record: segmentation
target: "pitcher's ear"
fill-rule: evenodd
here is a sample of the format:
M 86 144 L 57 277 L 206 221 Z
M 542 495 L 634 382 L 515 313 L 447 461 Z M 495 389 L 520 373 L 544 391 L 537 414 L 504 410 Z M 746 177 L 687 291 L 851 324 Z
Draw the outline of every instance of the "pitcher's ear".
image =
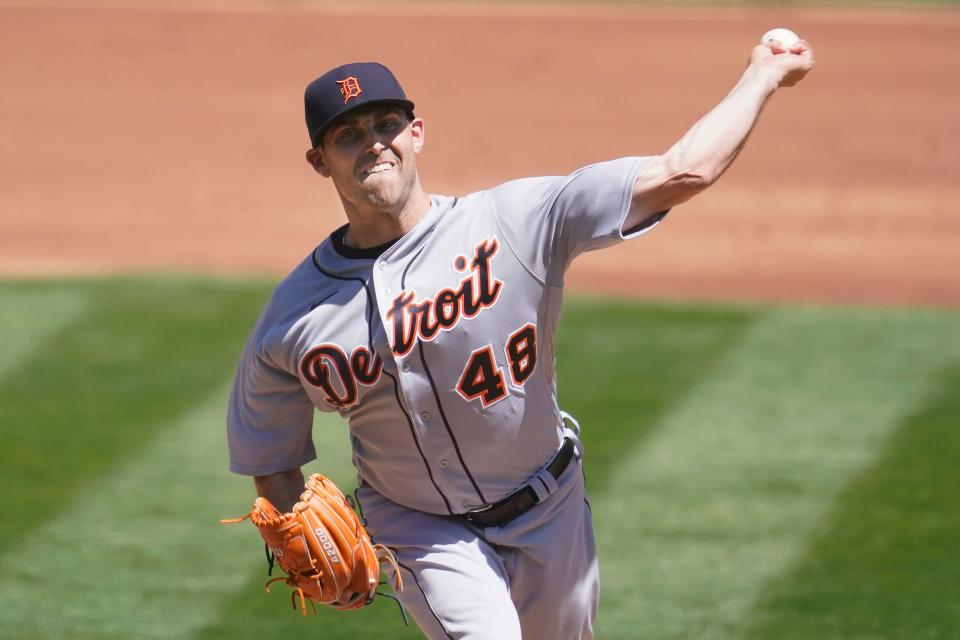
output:
M 424 121 L 420 118 L 414 118 L 410 124 L 414 147 L 415 152 L 418 153 L 422 150 L 425 140 L 425 130 Z
M 323 157 L 323 153 L 320 147 L 315 147 L 306 151 L 305 157 L 307 162 L 310 164 L 317 173 L 324 177 L 330 177 L 330 172 L 326 165 Z

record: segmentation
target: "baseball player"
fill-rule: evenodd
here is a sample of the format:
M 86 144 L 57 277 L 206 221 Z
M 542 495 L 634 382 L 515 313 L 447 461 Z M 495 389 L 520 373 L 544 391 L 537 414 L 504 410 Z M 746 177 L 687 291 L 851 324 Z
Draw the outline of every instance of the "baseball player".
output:
M 258 321 L 240 362 L 229 405 L 228 434 L 231 471 L 254 476 L 256 491 L 283 510 L 292 508 L 305 484 L 299 467 L 317 457 L 311 435 L 313 410 L 339 413 L 348 420 L 360 502 L 372 540 L 394 551 L 404 585 L 398 596 L 427 638 L 542 639 L 591 639 L 599 592 L 599 571 L 581 465 L 583 450 L 577 424 L 557 407 L 554 338 L 560 313 L 564 273 L 576 255 L 644 234 L 658 225 L 669 210 L 710 186 L 737 156 L 766 101 L 778 87 L 796 84 L 813 65 L 812 49 L 803 41 L 779 55 L 763 45 L 753 49 L 746 72 L 730 93 L 662 156 L 623 158 L 588 166 L 566 176 L 521 179 L 462 197 L 429 194 L 421 183 L 416 160 L 424 145 L 425 126 L 391 71 L 377 63 L 346 64 L 323 74 L 306 87 L 305 107 L 310 146 L 305 159 L 338 190 L 348 222 L 329 236 L 280 283 Z

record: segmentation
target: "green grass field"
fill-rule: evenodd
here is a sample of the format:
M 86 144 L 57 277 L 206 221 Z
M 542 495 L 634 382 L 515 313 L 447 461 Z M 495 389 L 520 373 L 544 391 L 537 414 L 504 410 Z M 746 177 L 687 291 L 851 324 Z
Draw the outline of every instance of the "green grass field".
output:
M 960 312 L 932 310 L 670 305 L 575 299 L 568 301 L 558 343 L 561 403 L 583 422 L 588 480 L 600 550 L 604 586 L 597 638 L 960 638 Z M 253 496 L 250 480 L 227 473 L 223 424 L 226 398 L 236 359 L 271 285 L 220 280 L 133 279 L 0 283 L 0 406 L 2 499 L 9 513 L 0 523 L 0 638 L 78 639 L 307 637 L 380 639 L 421 637 L 413 627 L 404 629 L 396 605 L 385 599 L 360 612 L 294 616 L 284 587 L 264 595 L 265 565 L 258 536 L 249 524 L 220 526 L 217 518 L 244 514 Z M 332 434 L 333 446 L 314 467 L 352 488 L 346 428 L 338 419 L 318 415 L 316 429 Z

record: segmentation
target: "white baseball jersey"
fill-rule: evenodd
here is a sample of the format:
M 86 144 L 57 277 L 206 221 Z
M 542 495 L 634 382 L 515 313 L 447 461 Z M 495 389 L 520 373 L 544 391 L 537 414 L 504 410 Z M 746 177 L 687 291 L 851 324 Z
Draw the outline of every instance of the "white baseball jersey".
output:
M 557 403 L 554 338 L 560 316 L 563 275 L 575 256 L 652 229 L 664 214 L 626 235 L 620 232 L 631 202 L 632 187 L 645 158 L 625 158 L 586 167 L 568 176 L 521 179 L 463 197 L 432 196 L 430 210 L 408 234 L 385 246 L 360 251 L 343 245 L 345 226 L 326 239 L 278 287 L 254 329 L 239 366 L 229 406 L 228 433 L 231 470 L 240 474 L 265 475 L 299 467 L 316 457 L 311 435 L 313 410 L 337 411 L 349 421 L 354 463 L 362 481 L 396 504 L 432 514 L 456 514 L 505 497 L 529 480 L 557 451 L 564 430 Z

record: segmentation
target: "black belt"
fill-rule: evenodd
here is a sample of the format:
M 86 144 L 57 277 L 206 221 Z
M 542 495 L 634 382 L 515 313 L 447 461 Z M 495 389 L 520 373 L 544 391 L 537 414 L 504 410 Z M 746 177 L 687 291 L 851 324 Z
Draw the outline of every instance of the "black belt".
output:
M 539 502 L 537 494 L 530 485 L 526 485 L 503 499 L 491 505 L 467 512 L 459 516 L 472 525 L 481 528 L 504 525 L 527 511 Z M 575 448 L 573 440 L 569 438 L 565 438 L 560 450 L 546 468 L 552 476 L 558 480 L 566 469 L 573 457 Z

